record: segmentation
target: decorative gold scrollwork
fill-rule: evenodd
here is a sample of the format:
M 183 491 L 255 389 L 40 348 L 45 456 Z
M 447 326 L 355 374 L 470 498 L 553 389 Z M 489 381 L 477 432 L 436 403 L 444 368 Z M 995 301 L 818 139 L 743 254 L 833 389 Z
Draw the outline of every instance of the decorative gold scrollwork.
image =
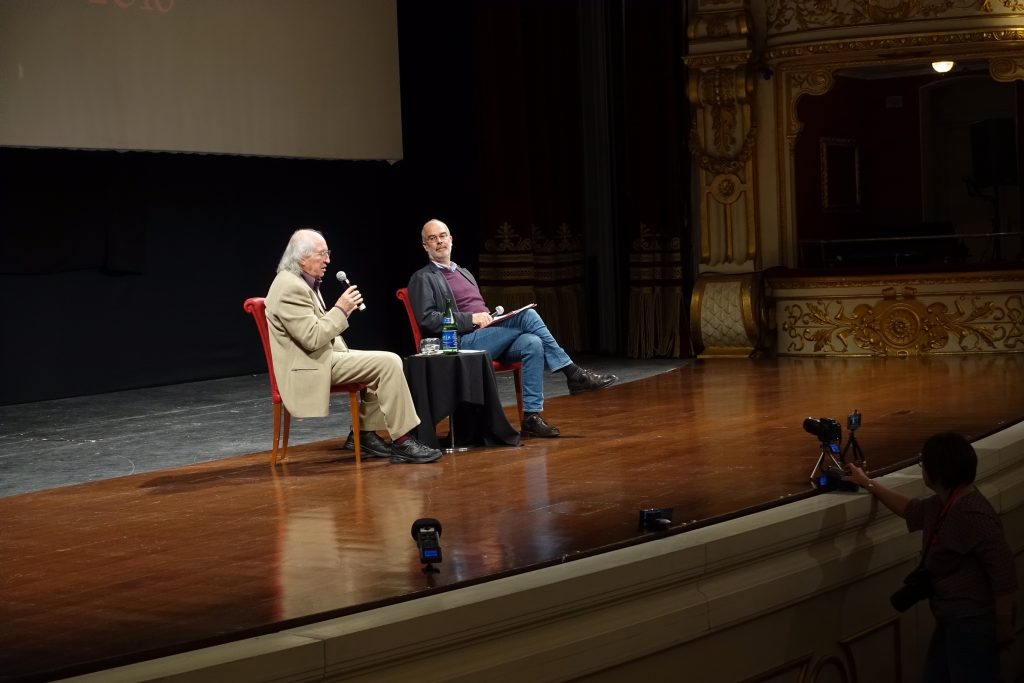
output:
M 857 304 L 850 313 L 842 301 L 824 301 L 797 303 L 785 307 L 782 329 L 790 340 L 788 352 L 805 352 L 810 344 L 815 352 L 844 354 L 853 351 L 866 351 L 877 356 L 946 352 L 972 353 L 998 351 L 1024 351 L 1024 302 L 1021 295 L 1011 295 L 1001 304 L 991 301 L 980 301 L 978 297 L 958 297 L 953 304 L 953 310 L 944 302 L 924 303 L 916 299 L 909 287 L 901 297 L 890 291 L 877 305 Z M 851 341 L 857 348 L 851 350 Z
M 914 19 L 938 17 L 957 9 L 969 9 L 977 5 L 977 0 L 870 0 L 866 2 L 850 0 L 770 0 L 767 5 L 768 25 L 772 32 L 797 31 L 834 27 L 844 27 L 867 24 L 896 22 Z M 1003 0 L 1003 4 L 1017 3 L 1021 0 Z
M 736 154 L 720 156 L 715 155 L 706 150 L 701 143 L 695 124 L 691 126 L 690 137 L 691 152 L 697 160 L 700 168 L 713 175 L 729 174 L 735 176 L 742 172 L 747 162 L 751 159 L 755 145 L 757 131 L 755 124 L 751 124 L 750 129 L 745 137 L 742 145 Z

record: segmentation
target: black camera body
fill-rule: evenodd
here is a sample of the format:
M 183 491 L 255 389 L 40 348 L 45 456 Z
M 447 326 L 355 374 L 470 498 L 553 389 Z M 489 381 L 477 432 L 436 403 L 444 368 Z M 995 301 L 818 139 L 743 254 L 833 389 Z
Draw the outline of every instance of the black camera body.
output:
M 900 612 L 904 612 L 921 600 L 931 597 L 933 591 L 931 577 L 925 569 L 919 567 L 909 574 L 904 580 L 904 585 L 890 596 L 890 602 L 893 608 Z
M 823 443 L 839 443 L 842 439 L 842 429 L 839 423 L 835 420 L 823 417 L 817 419 L 808 417 L 804 420 L 803 425 L 804 430 L 809 433 L 816 436 Z
M 847 429 L 851 432 L 855 432 L 861 425 L 861 415 L 856 408 L 847 418 Z

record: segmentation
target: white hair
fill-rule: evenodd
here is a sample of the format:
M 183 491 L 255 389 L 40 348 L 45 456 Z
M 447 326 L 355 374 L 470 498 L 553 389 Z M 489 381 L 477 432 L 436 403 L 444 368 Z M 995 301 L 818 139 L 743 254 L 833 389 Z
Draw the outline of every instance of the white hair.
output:
M 277 268 L 277 272 L 288 271 L 300 276 L 302 272 L 301 262 L 311 256 L 316 250 L 317 246 L 312 235 L 323 236 L 319 231 L 312 229 L 298 229 L 292 235 L 282 255 Z

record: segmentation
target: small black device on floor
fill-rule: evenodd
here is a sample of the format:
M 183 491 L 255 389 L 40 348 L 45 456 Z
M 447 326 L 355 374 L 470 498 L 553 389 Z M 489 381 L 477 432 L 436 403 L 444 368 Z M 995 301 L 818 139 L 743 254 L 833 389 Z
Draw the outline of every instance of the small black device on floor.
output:
M 411 534 L 418 547 L 420 562 L 425 565 L 423 569 L 423 573 L 435 573 L 440 571 L 432 565 L 442 562 L 442 553 L 439 539 L 442 529 L 440 522 L 433 518 L 421 518 L 412 523 Z
M 664 531 L 671 527 L 673 508 L 648 508 L 639 511 L 639 529 L 642 531 Z

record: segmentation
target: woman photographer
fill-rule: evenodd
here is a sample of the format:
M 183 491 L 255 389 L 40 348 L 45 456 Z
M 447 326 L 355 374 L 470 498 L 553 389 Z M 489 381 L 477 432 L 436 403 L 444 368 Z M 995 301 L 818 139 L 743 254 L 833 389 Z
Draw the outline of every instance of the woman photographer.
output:
M 851 473 L 843 479 L 853 482 L 867 490 L 893 512 L 905 519 L 909 531 L 923 530 L 921 568 L 927 576 L 923 588 L 917 581 L 898 592 L 905 601 L 909 592 L 911 605 L 916 597 L 928 597 L 936 623 L 929 645 L 923 673 L 923 681 L 996 681 L 999 673 L 999 649 L 1009 645 L 1014 637 L 1016 579 L 1013 556 L 1005 537 L 999 517 L 989 502 L 973 485 L 977 468 L 977 456 L 972 446 L 960 434 L 942 433 L 930 437 L 923 446 L 920 460 L 925 485 L 936 495 L 920 499 L 912 499 L 871 480 L 862 469 L 850 464 Z

